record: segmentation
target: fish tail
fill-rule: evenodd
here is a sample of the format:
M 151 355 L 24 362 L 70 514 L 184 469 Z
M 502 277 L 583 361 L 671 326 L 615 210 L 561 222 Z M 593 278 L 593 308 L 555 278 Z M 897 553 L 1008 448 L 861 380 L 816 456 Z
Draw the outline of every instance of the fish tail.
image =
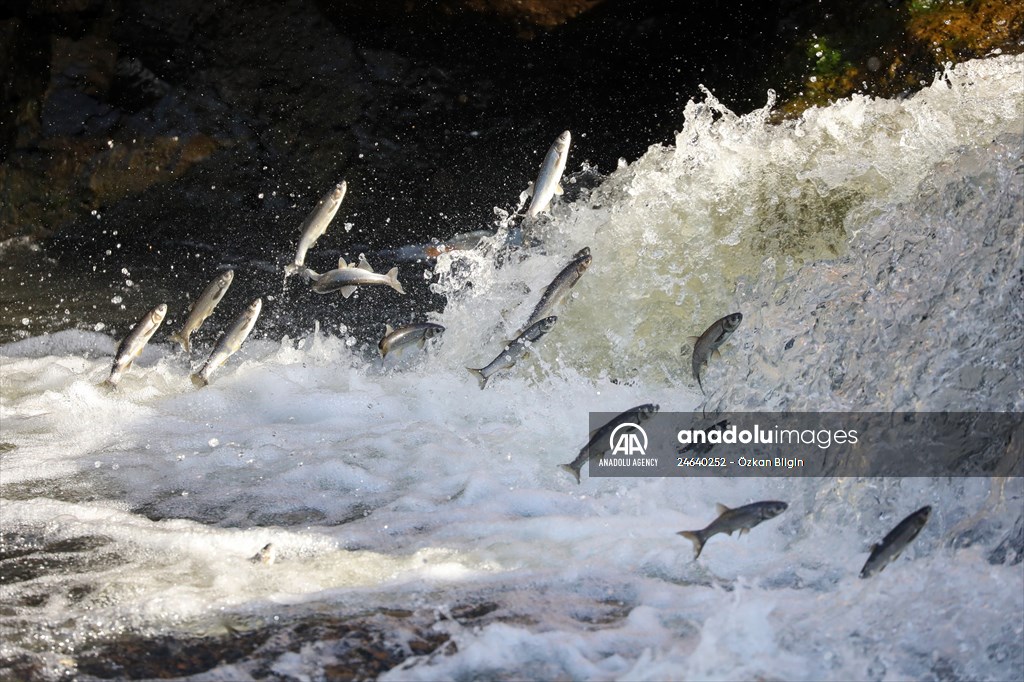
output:
M 209 384 L 209 380 L 198 373 L 193 373 L 190 377 L 193 384 L 196 388 L 201 388 L 206 386 Z
M 706 540 L 701 531 L 681 531 L 676 533 L 689 540 L 693 543 L 695 551 L 694 560 L 696 560 L 700 555 Z
M 406 293 L 397 278 L 398 274 L 398 268 L 394 267 L 385 274 L 389 281 L 390 286 L 400 294 L 404 294 Z
M 580 484 L 581 482 L 580 470 L 576 468 L 570 464 L 560 464 L 559 468 L 569 472 L 573 475 L 577 483 Z
M 485 388 L 490 377 L 485 376 L 480 369 L 478 369 L 467 367 L 466 369 L 474 375 L 477 379 L 480 385 L 481 390 Z
M 170 341 L 179 343 L 182 346 L 186 353 L 190 353 L 191 351 L 190 340 L 188 336 L 183 336 L 181 332 L 173 332 L 169 337 Z
M 286 279 L 291 276 L 298 274 L 304 270 L 305 268 L 304 264 L 296 262 L 286 265 L 284 269 Z

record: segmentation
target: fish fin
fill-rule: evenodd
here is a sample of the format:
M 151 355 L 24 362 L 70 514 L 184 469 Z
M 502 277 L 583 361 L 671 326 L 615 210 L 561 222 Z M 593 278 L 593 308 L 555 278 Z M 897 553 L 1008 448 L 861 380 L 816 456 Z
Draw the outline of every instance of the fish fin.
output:
M 308 281 L 313 281 L 319 278 L 320 274 L 307 267 L 302 270 L 301 274 Z
M 699 337 L 697 336 L 687 336 L 686 338 L 689 343 L 692 344 L 696 344 L 698 340 L 699 342 Z
M 385 336 L 387 336 L 391 335 L 394 331 L 394 329 L 390 324 L 386 323 L 385 326 Z
M 716 512 L 720 515 L 725 513 L 731 511 L 728 507 L 720 503 L 716 503 Z
M 698 385 L 702 393 L 702 394 L 706 395 L 706 393 L 704 389 L 703 388 L 700 375 L 696 373 L 696 378 L 698 382 Z
M 399 293 L 404 295 L 406 293 L 397 278 L 398 274 L 398 268 L 394 267 L 385 275 L 389 280 L 390 286 Z
M 721 359 L 721 354 L 720 352 L 717 348 L 712 350 L 711 357 L 714 359 Z
M 741 537 L 750 532 L 750 528 L 746 527 L 742 527 L 739 532 L 739 536 Z
M 575 468 L 570 464 L 562 464 L 558 467 L 568 472 L 573 475 L 577 483 L 577 484 L 581 484 L 581 476 L 580 471 Z
M 208 379 L 204 378 L 197 373 L 193 373 L 190 377 L 193 384 L 196 388 L 201 388 L 207 386 L 209 383 Z
M 190 353 L 191 351 L 189 337 L 182 336 L 181 332 L 173 332 L 169 337 L 170 341 L 178 343 L 182 346 L 186 353 Z
M 348 265 L 344 257 L 339 257 L 338 263 L 338 267 L 339 269 L 348 267 Z
M 560 183 L 556 185 L 554 191 L 555 195 L 561 195 L 565 192 L 564 191 Z
M 303 263 L 296 263 L 287 264 L 284 269 L 285 275 L 285 279 L 293 275 L 301 273 L 305 267 Z
M 372 267 L 366 259 L 364 254 L 360 253 L 359 256 L 359 262 L 355 267 L 372 273 L 374 271 Z
M 485 377 L 481 370 L 482 369 L 478 369 L 467 367 L 466 369 L 472 373 L 478 380 L 481 390 L 485 388 L 490 377 Z
M 695 552 L 694 559 L 695 561 L 700 555 L 706 540 L 700 531 L 679 531 L 677 534 L 689 540 L 693 543 Z
M 357 287 L 353 286 L 345 286 L 340 288 L 340 291 L 344 298 L 348 298 L 355 292 Z
M 418 342 L 418 348 L 422 350 L 425 346 L 426 342 L 427 339 L 425 337 L 421 337 Z

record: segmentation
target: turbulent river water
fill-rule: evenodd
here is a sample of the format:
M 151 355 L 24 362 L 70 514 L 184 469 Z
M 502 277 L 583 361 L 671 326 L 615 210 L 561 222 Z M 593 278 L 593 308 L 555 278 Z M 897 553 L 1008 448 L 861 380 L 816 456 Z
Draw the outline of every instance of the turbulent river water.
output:
M 426 318 L 448 329 L 426 348 L 383 363 L 365 338 L 326 320 L 296 338 L 259 330 L 200 391 L 188 380 L 189 362 L 159 331 L 116 391 L 102 389 L 117 342 L 84 310 L 59 329 L 0 345 L 0 506 L 0 665 L 44 678 L 139 674 L 95 665 L 95 654 L 138 640 L 184 642 L 223 637 L 237 654 L 179 668 L 203 679 L 320 679 L 338 670 L 358 633 L 338 634 L 346 617 L 387 641 L 396 664 L 382 674 L 392 679 L 1021 679 L 1024 675 L 1024 487 L 1020 478 L 588 478 L 578 484 L 556 466 L 572 459 L 587 440 L 588 415 L 655 401 L 663 411 L 1024 411 L 1024 57 L 960 63 L 917 94 L 896 101 L 854 97 L 779 125 L 768 123 L 772 106 L 738 117 L 707 92 L 687 106 L 678 138 L 592 184 L 570 159 L 565 199 L 535 229 L 540 246 L 508 253 L 499 239 L 402 269 L 448 299 Z M 482 367 L 524 322 L 547 283 L 585 245 L 594 257 L 549 335 L 523 360 L 481 390 L 465 366 Z M 718 502 L 733 506 L 764 499 L 786 500 L 788 511 L 741 537 L 715 536 L 698 559 L 678 531 L 708 525 Z M 907 513 L 931 504 L 931 521 L 898 561 L 867 581 L 857 577 L 870 547 Z M 745 320 L 703 376 L 706 399 L 691 376 L 688 338 L 733 310 Z M 248 560 L 271 541 L 279 554 L 272 566 Z M 173 671 L 185 649 L 160 645 Z M 239 310 L 247 302 L 230 291 L 222 306 Z M 226 311 L 206 323 L 227 325 Z

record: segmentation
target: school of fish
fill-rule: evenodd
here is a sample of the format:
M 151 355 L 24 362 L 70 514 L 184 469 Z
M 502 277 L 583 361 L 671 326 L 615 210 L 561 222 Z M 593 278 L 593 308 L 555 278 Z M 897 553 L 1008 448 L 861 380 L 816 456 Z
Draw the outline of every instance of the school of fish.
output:
M 387 286 L 399 294 L 405 294 L 395 266 L 384 274 L 375 272 L 362 253 L 354 265 L 341 258 L 335 269 L 319 273 L 306 266 L 306 257 L 337 214 L 348 190 L 344 179 L 327 191 L 300 226 L 300 237 L 293 261 L 284 266 L 284 279 L 297 274 L 307 279 L 313 292 L 323 295 L 339 292 L 346 300 L 361 286 Z M 527 320 L 491 362 L 480 368 L 466 367 L 484 389 L 497 373 L 510 370 L 557 324 L 556 312 L 564 303 L 593 261 L 589 246 L 581 248 L 546 287 Z M 759 524 L 782 514 L 789 507 L 787 502 L 770 500 L 750 503 L 732 509 L 719 503 L 717 516 L 706 528 L 677 533 L 693 543 L 696 561 L 710 538 L 718 534 L 746 533 Z M 564 131 L 549 148 L 535 181 L 523 195 L 532 197 L 524 216 L 522 234 L 548 212 L 554 197 L 562 194 L 561 180 L 567 163 L 571 141 L 570 131 Z M 212 374 L 237 352 L 257 324 L 262 305 L 262 297 L 252 301 L 220 336 L 204 364 L 190 376 L 197 389 L 208 385 Z M 917 537 L 929 518 L 931 507 L 927 505 L 909 515 L 873 547 L 859 576 L 867 579 L 884 569 Z M 146 313 L 119 344 L 109 376 L 102 385 L 114 390 L 163 322 L 168 310 L 166 304 L 160 304 Z M 559 465 L 580 483 L 582 466 L 607 450 L 610 435 L 623 424 L 639 424 L 659 413 L 659 404 L 644 404 L 624 411 L 591 433 L 589 439 L 571 463 Z M 182 328 L 168 337 L 190 355 L 192 349 L 190 338 L 213 313 L 233 282 L 234 271 L 225 269 L 205 287 L 190 308 Z M 701 373 L 741 324 L 744 315 L 735 311 L 716 320 L 698 336 L 692 336 L 691 371 L 701 392 L 705 393 Z M 378 345 L 383 360 L 416 344 L 421 350 L 429 340 L 446 332 L 443 326 L 425 321 L 394 328 L 388 323 Z M 474 247 L 488 234 L 481 231 L 429 248 L 422 254 L 430 258 L 453 249 Z M 275 547 L 269 543 L 250 560 L 270 566 L 277 559 Z

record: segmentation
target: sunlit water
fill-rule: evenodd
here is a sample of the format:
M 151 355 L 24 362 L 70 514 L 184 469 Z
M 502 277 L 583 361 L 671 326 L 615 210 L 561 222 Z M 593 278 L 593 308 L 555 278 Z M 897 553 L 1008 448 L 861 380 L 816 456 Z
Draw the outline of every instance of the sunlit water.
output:
M 497 243 L 441 256 L 433 271 L 449 305 L 430 319 L 448 327 L 443 338 L 384 365 L 366 346 L 329 327 L 298 339 L 253 338 L 198 392 L 188 379 L 189 363 L 159 332 L 116 392 L 100 388 L 118 340 L 97 331 L 67 330 L 0 346 L 3 544 L 0 553 L 0 659 L 35 659 L 54 678 L 73 673 L 81 650 L 124 633 L 202 634 L 305 609 L 344 614 L 399 607 L 429 614 L 456 645 L 428 656 L 412 656 L 386 676 L 398 679 L 525 677 L 572 679 L 1016 679 L 1024 677 L 1024 567 L 1014 534 L 1024 503 L 1021 479 L 588 479 L 578 485 L 556 465 L 570 461 L 586 440 L 588 411 L 618 411 L 647 401 L 672 409 L 1002 411 L 1024 410 L 1024 206 L 1024 58 L 964 63 L 907 100 L 849 99 L 782 125 L 768 125 L 770 107 L 739 118 L 708 94 L 689 105 L 675 147 L 657 148 L 562 205 L 536 230 L 544 247 L 507 255 Z M 464 367 L 486 365 L 521 324 L 552 277 L 584 245 L 595 259 L 536 351 L 482 391 Z M 717 501 L 733 506 L 761 499 L 786 499 L 789 510 L 744 536 L 712 538 L 699 560 L 677 531 L 707 526 Z M 930 522 L 901 558 L 869 581 L 857 578 L 869 550 L 901 517 L 926 503 L 935 507 Z M 691 376 L 687 338 L 736 309 L 745 321 L 705 374 L 706 404 Z M 277 674 L 315 680 L 327 660 L 314 648 L 266 662 Z M 490 618 L 471 627 L 445 615 L 454 604 L 496 603 Z M 253 672 L 245 661 L 213 667 L 208 679 L 243 679 Z M 247 561 L 268 541 L 279 549 L 272 566 Z

